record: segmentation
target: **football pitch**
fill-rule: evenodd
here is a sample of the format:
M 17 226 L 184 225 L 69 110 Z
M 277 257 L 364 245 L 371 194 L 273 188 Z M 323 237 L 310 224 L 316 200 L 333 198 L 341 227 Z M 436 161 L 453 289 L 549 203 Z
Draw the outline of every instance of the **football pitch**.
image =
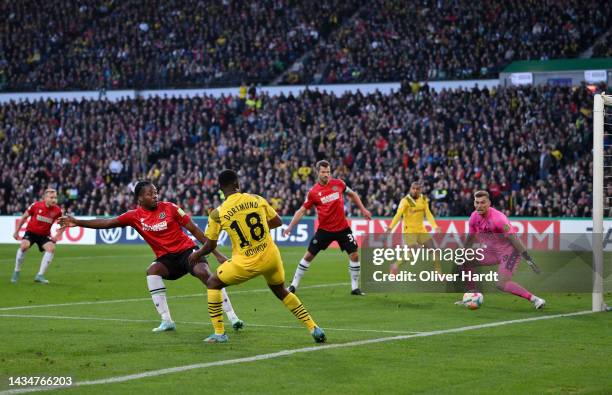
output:
M 147 246 L 59 246 L 47 276 L 51 283 L 47 285 L 33 283 L 42 255 L 32 248 L 26 256 L 19 284 L 9 283 L 17 245 L 0 245 L 0 394 L 24 388 L 9 385 L 9 377 L 71 377 L 74 386 L 50 392 L 79 394 L 188 393 L 261 393 L 367 393 L 470 394 L 489 393 L 504 394 L 533 393 L 602 394 L 612 392 L 612 313 L 591 313 L 591 294 L 543 293 L 548 305 L 537 312 L 529 302 L 507 294 L 486 293 L 483 307 L 474 311 L 453 304 L 461 294 L 410 293 L 349 295 L 348 258 L 337 250 L 323 251 L 306 274 L 297 293 L 318 324 L 327 331 L 328 343 L 316 345 L 306 330 L 267 289 L 262 277 L 228 290 L 235 310 L 247 326 L 236 334 L 229 329 L 229 344 L 207 344 L 201 341 L 212 332 L 207 313 L 205 291 L 201 283 L 190 276 L 167 282 L 169 307 L 177 326 L 176 332 L 154 333 L 150 330 L 160 322 L 147 290 L 144 272 L 154 256 Z M 305 248 L 281 248 L 289 281 Z M 541 263 L 546 257 L 536 256 Z

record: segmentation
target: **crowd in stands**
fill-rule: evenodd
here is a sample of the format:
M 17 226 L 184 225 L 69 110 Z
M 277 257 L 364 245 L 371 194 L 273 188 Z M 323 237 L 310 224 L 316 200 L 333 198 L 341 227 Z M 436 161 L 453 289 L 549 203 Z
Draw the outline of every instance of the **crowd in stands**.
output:
M 612 32 L 608 33 L 603 39 L 594 46 L 592 56 L 593 57 L 599 58 L 612 57 Z
M 411 1 L 389 0 L 255 0 L 250 2 L 234 0 L 86 0 L 82 1 L 38 0 L 11 1 L 0 0 L 3 21 L 0 25 L 0 90 L 16 91 L 167 88 L 237 86 L 241 83 L 325 83 L 484 78 L 495 78 L 500 70 L 514 60 L 563 58 L 575 57 L 611 27 L 612 7 L 602 7 L 593 0 L 519 0 L 507 1 L 431 0 Z
M 302 73 L 291 76 L 295 82 L 318 83 L 343 83 L 389 81 L 398 81 L 400 76 L 414 80 L 438 80 L 497 78 L 498 73 L 513 60 L 535 60 L 577 57 L 581 51 L 593 45 L 595 39 L 611 27 L 612 10 L 599 7 L 592 1 L 567 0 L 491 1 L 482 2 L 466 0 L 449 1 L 429 0 L 419 2 L 413 7 L 406 7 L 406 2 L 399 0 L 376 0 L 362 10 L 348 23 L 336 30 L 328 40 L 317 47 L 315 54 L 301 67 Z
M 8 49 L 4 51 L 4 60 L 10 63 L 5 85 L 14 90 L 75 90 L 98 89 L 227 86 L 238 85 L 244 79 L 252 83 L 269 82 L 338 26 L 360 6 L 359 0 L 306 0 L 297 2 L 290 0 L 259 0 L 250 2 L 231 0 L 202 1 L 198 0 L 129 0 L 117 2 L 110 0 L 103 7 L 90 4 L 101 2 L 90 0 L 79 5 L 72 4 L 64 10 L 59 1 L 46 2 L 36 1 L 45 5 L 41 10 L 31 9 L 35 4 L 1 2 L 11 12 L 13 8 L 17 11 L 12 19 L 16 25 L 4 28 L 14 34 L 5 38 Z M 34 18 L 31 24 L 19 27 L 19 23 Z M 22 72 L 18 77 L 12 67 Z M 44 48 L 44 54 L 34 55 Z M 30 61 L 33 56 L 37 58 L 36 62 Z M 18 51 L 19 57 L 12 56 Z
M 54 76 L 41 73 L 38 69 L 47 62 L 52 55 L 61 51 L 81 34 L 91 21 L 107 15 L 112 7 L 112 1 L 103 2 L 96 0 L 67 1 L 63 0 L 37 0 L 7 1 L 1 0 L 0 5 L 0 14 L 2 18 L 0 25 L 0 90 L 37 90 L 45 88 L 45 79 L 60 78 L 59 74 Z
M 477 189 L 488 189 L 495 206 L 514 216 L 590 216 L 591 188 L 592 95 L 587 89 L 555 86 L 435 91 L 419 83 L 404 83 L 401 89 L 388 95 L 351 93 L 338 96 L 311 90 L 296 96 L 273 96 L 251 91 L 245 101 L 237 95 L 221 97 L 163 98 L 111 101 L 58 102 L 49 100 L 30 103 L 11 103 L 0 105 L 0 214 L 19 214 L 49 186 L 58 188 L 60 205 L 72 213 L 86 215 L 115 215 L 135 206 L 131 190 L 136 180 L 148 177 L 159 187 L 160 199 L 176 202 L 195 215 L 206 215 L 207 210 L 221 203 L 215 176 L 225 167 L 239 170 L 243 190 L 265 196 L 282 215 L 291 215 L 304 202 L 305 194 L 317 179 L 312 165 L 320 158 L 331 161 L 334 175 L 345 180 L 359 195 L 375 216 L 392 215 L 412 181 L 421 181 L 436 216 L 466 216 L 472 211 L 472 193 Z M 347 205 L 348 212 L 357 213 L 356 208 Z

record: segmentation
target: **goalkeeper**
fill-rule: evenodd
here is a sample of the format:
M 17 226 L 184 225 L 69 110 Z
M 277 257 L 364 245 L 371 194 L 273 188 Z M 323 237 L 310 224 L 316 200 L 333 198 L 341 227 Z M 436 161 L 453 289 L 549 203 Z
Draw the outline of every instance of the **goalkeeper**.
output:
M 474 266 L 499 265 L 498 272 L 498 279 L 496 286 L 499 290 L 516 295 L 531 302 L 537 310 L 545 306 L 546 301 L 528 291 L 516 282 L 511 280 L 522 258 L 534 272 L 539 274 L 540 270 L 517 236 L 514 229 L 505 215 L 491 206 L 488 191 L 477 191 L 474 195 L 474 203 L 475 211 L 471 214 L 469 222 L 469 234 L 464 248 L 470 248 L 475 241 L 484 246 L 485 252 L 482 260 L 462 266 L 462 270 L 469 273 L 468 277 L 472 278 L 471 272 Z M 475 287 L 473 281 L 468 281 L 468 290 L 473 291 Z

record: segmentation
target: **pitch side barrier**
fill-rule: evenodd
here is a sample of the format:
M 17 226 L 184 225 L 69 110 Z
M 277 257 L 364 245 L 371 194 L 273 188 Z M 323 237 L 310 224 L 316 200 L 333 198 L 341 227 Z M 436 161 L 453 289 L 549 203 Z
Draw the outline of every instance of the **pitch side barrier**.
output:
M 592 231 L 592 221 L 588 219 L 546 218 L 511 218 L 511 224 L 527 248 L 535 250 L 571 250 L 577 247 L 590 249 L 590 235 Z M 58 244 L 73 244 L 82 245 L 105 244 L 140 244 L 145 242 L 132 227 L 98 230 L 75 227 L 67 230 Z M 292 217 L 283 217 L 283 226 L 272 230 L 271 235 L 279 246 L 297 246 L 306 247 L 316 230 L 318 223 L 315 217 L 304 217 L 288 237 L 283 236 L 282 232 Z M 362 245 L 366 236 L 384 233 L 391 221 L 389 217 L 378 217 L 369 221 L 361 218 L 350 218 L 349 223 L 359 244 Z M 441 229 L 441 242 L 455 240 L 469 232 L 468 218 L 464 217 L 441 218 L 437 222 Z M 14 244 L 19 243 L 12 237 L 18 216 L 0 216 L 0 225 L 3 230 L 0 234 L 0 244 Z M 604 221 L 603 237 L 605 250 L 612 250 L 612 218 Z M 193 217 L 195 223 L 202 229 L 206 229 L 208 217 Z M 223 231 L 218 243 L 225 246 L 229 245 L 229 240 Z M 394 229 L 395 234 L 401 234 L 401 224 Z M 19 232 L 24 235 L 26 223 Z M 426 229 L 432 233 L 431 227 L 426 223 Z M 334 242 L 329 248 L 339 248 Z M 86 220 L 94 217 L 78 217 Z M 58 227 L 55 223 L 53 231 Z
M 64 91 L 42 92 L 16 92 L 0 93 L 0 104 L 11 102 L 33 102 L 50 99 L 60 101 L 107 100 L 111 102 L 141 98 L 147 99 L 156 97 L 183 98 L 201 97 L 205 95 L 217 98 L 238 95 L 240 87 L 189 89 L 139 90 L 130 89 L 126 90 L 109 90 L 104 92 L 96 91 Z M 271 96 L 286 95 L 298 95 L 307 90 L 331 93 L 340 96 L 346 93 L 354 93 L 358 91 L 364 94 L 371 94 L 377 92 L 384 94 L 389 94 L 394 91 L 398 91 L 401 86 L 401 82 L 391 82 L 387 83 L 337 84 L 311 85 L 271 86 L 261 86 L 257 87 L 258 92 L 263 92 Z M 436 91 L 440 91 L 444 89 L 471 89 L 477 86 L 481 88 L 486 87 L 490 89 L 498 87 L 500 83 L 500 79 L 488 79 L 484 80 L 459 80 L 433 81 L 427 82 L 430 88 Z

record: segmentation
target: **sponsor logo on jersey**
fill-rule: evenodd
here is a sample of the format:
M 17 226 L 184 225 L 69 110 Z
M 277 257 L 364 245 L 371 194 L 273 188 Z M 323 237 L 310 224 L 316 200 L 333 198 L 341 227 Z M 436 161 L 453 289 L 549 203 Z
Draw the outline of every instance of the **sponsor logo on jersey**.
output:
M 324 203 L 328 203 L 339 199 L 340 197 L 339 191 L 334 193 L 321 197 L 321 202 Z
M 109 244 L 114 244 L 118 242 L 121 237 L 122 232 L 122 228 L 111 228 L 109 229 L 100 229 L 99 232 L 100 237 L 104 243 Z
M 53 224 L 53 219 L 40 215 L 37 215 L 36 218 L 38 221 L 47 223 L 52 224 Z
M 169 227 L 167 221 L 163 221 L 153 225 L 149 225 L 141 221 L 142 230 L 156 232 L 165 230 Z

